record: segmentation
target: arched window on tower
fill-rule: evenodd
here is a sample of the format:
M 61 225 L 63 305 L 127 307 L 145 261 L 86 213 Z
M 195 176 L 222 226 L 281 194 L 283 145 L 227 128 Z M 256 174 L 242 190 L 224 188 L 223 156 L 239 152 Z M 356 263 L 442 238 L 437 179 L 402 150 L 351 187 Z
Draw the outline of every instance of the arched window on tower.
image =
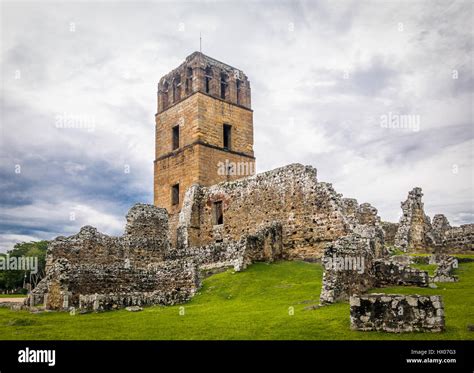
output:
M 181 96 L 181 80 L 179 75 L 178 75 L 174 77 L 173 82 L 173 103 L 175 103 L 180 100 Z
M 188 67 L 186 71 L 186 78 L 185 91 L 186 95 L 189 95 L 192 91 L 192 85 L 193 73 L 193 69 L 190 67 Z
M 207 66 L 205 70 L 205 91 L 206 93 L 210 93 L 211 92 L 211 88 L 212 70 L 210 66 Z
M 228 78 L 227 74 L 223 73 L 221 73 L 220 80 L 220 98 L 225 99 L 226 99 L 227 95 L 228 83 Z
M 168 106 L 168 99 L 169 85 L 167 81 L 165 81 L 162 87 L 161 93 L 162 101 L 162 110 L 165 110 Z

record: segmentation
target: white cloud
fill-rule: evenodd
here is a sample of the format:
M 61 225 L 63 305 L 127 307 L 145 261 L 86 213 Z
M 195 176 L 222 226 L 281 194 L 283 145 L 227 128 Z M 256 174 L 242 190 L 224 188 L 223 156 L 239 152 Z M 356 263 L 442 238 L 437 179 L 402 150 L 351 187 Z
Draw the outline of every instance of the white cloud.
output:
M 2 241 L 12 243 L 13 237 L 46 238 L 50 235 L 75 233 L 81 224 L 91 224 L 112 235 L 123 229 L 124 214 L 133 202 L 151 202 L 154 147 L 154 116 L 156 108 L 156 84 L 161 76 L 179 65 L 186 56 L 199 48 L 199 31 L 203 37 L 203 52 L 244 70 L 251 80 L 257 164 L 259 172 L 294 162 L 310 164 L 318 169 L 319 179 L 333 183 L 338 191 L 376 206 L 384 219 L 396 220 L 400 212 L 399 203 L 413 186 L 421 186 L 425 193 L 425 205 L 428 213 L 445 212 L 454 224 L 470 222 L 473 216 L 472 125 L 472 7 L 466 2 L 283 2 L 189 2 L 178 4 L 170 2 L 121 3 L 113 1 L 91 4 L 78 2 L 68 4 L 3 2 L 1 59 L 4 84 L 2 89 L 1 180 L 3 224 Z M 418 133 L 380 128 L 380 116 L 389 113 L 420 115 L 421 127 Z M 61 114 L 92 119 L 93 128 L 57 128 L 56 121 Z M 68 223 L 68 214 L 74 206 L 82 206 L 75 224 Z M 21 164 L 22 174 L 13 173 L 16 164 Z M 125 165 L 130 166 L 131 174 L 124 174 Z M 458 71 L 458 79 L 453 79 L 453 69 Z M 453 165 L 457 165 L 459 172 L 453 175 Z

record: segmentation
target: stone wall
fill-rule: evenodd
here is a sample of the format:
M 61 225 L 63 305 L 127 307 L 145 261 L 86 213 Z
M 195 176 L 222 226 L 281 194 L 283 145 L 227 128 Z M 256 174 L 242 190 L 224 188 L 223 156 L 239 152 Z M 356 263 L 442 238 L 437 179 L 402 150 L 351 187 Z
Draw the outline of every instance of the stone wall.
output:
M 237 241 L 215 242 L 205 246 L 195 247 L 170 248 L 168 232 L 168 215 L 166 210 L 149 205 L 137 204 L 129 210 L 124 236 L 110 237 L 89 226 L 83 227 L 78 234 L 68 237 L 58 237 L 49 244 L 47 256 L 46 276 L 30 294 L 25 304 L 32 306 L 42 303 L 50 310 L 67 310 L 72 307 L 84 310 L 102 311 L 131 306 L 139 306 L 157 304 L 171 305 L 188 301 L 195 293 L 200 286 L 202 275 L 207 271 L 232 267 L 239 271 L 256 261 L 265 261 L 269 262 L 282 258 L 282 225 L 274 221 L 251 235 L 244 235 Z
M 273 223 L 264 227 L 254 234 L 248 235 L 244 235 L 239 241 L 223 242 L 215 242 L 204 246 L 196 247 L 183 247 L 171 250 L 168 258 L 172 259 L 187 258 L 192 258 L 202 271 L 232 267 L 237 271 L 245 269 L 249 264 L 259 261 L 272 262 L 282 258 L 283 249 L 282 240 L 282 227 L 280 223 Z
M 278 222 L 282 225 L 283 257 L 287 258 L 312 259 L 321 257 L 325 244 L 351 232 L 361 223 L 372 227 L 380 223 L 376 210 L 368 204 L 358 205 L 356 200 L 350 205 L 344 202 L 340 194 L 336 193 L 330 184 L 317 181 L 317 171 L 313 167 L 294 164 L 233 182 L 226 182 L 208 187 L 195 185 L 187 191 L 180 215 L 178 227 L 178 247 L 204 246 L 217 241 L 227 242 L 238 241 L 243 235 L 252 234 L 271 222 Z M 218 225 L 215 219 L 215 203 L 222 203 L 223 223 Z
M 451 226 L 448 220 L 445 215 L 441 214 L 437 214 L 433 217 L 432 226 L 433 230 L 437 233 L 442 236 L 450 229 L 451 229 Z
M 423 204 L 421 199 L 423 195 L 421 188 L 415 187 L 408 195 L 407 200 L 401 203 L 402 212 L 402 216 L 400 219 L 399 226 L 394 241 L 396 247 L 404 251 L 422 251 L 434 246 L 433 238 L 430 235 L 431 229 L 431 223 L 429 218 L 424 212 Z
M 430 280 L 433 282 L 455 282 L 459 280 L 456 275 L 453 274 L 458 267 L 458 261 L 455 257 L 444 255 L 435 255 L 430 258 L 430 262 L 435 263 L 438 265 L 434 275 Z
M 429 285 L 429 276 L 427 272 L 410 266 L 409 264 L 403 264 L 396 260 L 389 258 L 379 259 L 374 261 L 374 271 L 376 287 L 393 286 L 414 286 L 425 287 Z
M 376 286 L 373 270 L 373 262 L 375 258 L 375 252 L 373 240 L 369 238 L 364 238 L 356 234 L 350 234 L 339 239 L 328 245 L 324 252 L 322 263 L 324 267 L 322 287 L 320 297 L 320 304 L 328 304 L 349 299 L 350 295 L 364 293 L 369 289 Z
M 328 244 L 322 260 L 324 267 L 322 288 L 320 296 L 320 304 L 327 304 L 348 300 L 351 295 L 362 294 L 375 287 L 403 285 L 428 286 L 429 282 L 429 277 L 426 271 L 419 270 L 386 257 L 386 253 L 377 251 L 381 237 L 373 234 L 360 235 L 356 233 L 352 233 Z
M 66 309 L 80 306 L 80 296 L 98 295 L 102 300 L 106 299 L 115 303 L 101 304 L 100 309 L 106 309 L 128 304 L 138 292 L 144 294 L 140 302 L 146 304 L 158 301 L 163 304 L 172 304 L 188 300 L 199 286 L 199 275 L 196 264 L 191 258 L 177 261 L 165 260 L 169 252 L 168 225 L 168 216 L 166 210 L 143 204 L 137 204 L 129 210 L 124 236 L 110 237 L 89 226 L 83 227 L 78 234 L 68 237 L 58 237 L 49 244 L 47 255 L 46 275 L 38 288 L 29 299 L 29 304 L 44 302 L 47 309 Z M 41 288 L 43 292 L 43 300 L 40 293 Z M 84 300 L 85 307 L 90 307 Z
M 79 294 L 78 303 L 74 297 L 74 302 L 68 305 L 77 307 L 81 309 L 97 311 L 109 310 L 132 306 L 154 305 L 158 304 L 167 305 L 179 304 L 190 300 L 200 286 L 200 279 L 198 267 L 192 258 L 177 260 L 168 260 L 158 263 L 153 263 L 144 270 L 131 270 L 125 271 L 121 269 L 119 277 L 107 278 L 108 289 L 100 287 L 95 289 L 90 282 L 84 285 L 78 293 L 74 292 L 75 288 L 70 288 L 73 294 Z M 91 272 L 91 280 L 97 280 L 97 272 Z M 73 268 L 70 275 L 82 268 Z M 83 275 L 87 276 L 89 272 L 85 271 Z M 124 284 L 121 279 L 126 280 Z
M 414 188 L 409 194 L 406 201 L 402 203 L 402 214 L 394 240 L 394 245 L 399 249 L 409 252 L 417 251 L 435 253 L 470 253 L 474 252 L 474 224 L 468 224 L 457 227 L 452 227 L 446 217 L 441 214 L 435 214 L 432 224 L 429 217 L 424 213 L 421 188 Z M 386 235 L 386 242 L 390 243 L 392 231 L 392 226 L 388 223 L 383 224 Z
M 384 232 L 385 244 L 392 246 L 396 245 L 395 244 L 395 237 L 397 233 L 399 227 L 399 223 L 384 222 L 386 221 L 380 223 Z
M 405 332 L 440 332 L 445 329 L 444 308 L 441 296 L 400 295 L 392 294 L 368 294 L 366 295 L 357 295 L 350 298 L 350 317 L 352 330 L 369 331 L 381 331 L 398 333 Z
M 474 224 L 466 224 L 458 227 L 452 227 L 446 230 L 442 239 L 442 248 L 438 251 L 448 253 L 474 253 Z

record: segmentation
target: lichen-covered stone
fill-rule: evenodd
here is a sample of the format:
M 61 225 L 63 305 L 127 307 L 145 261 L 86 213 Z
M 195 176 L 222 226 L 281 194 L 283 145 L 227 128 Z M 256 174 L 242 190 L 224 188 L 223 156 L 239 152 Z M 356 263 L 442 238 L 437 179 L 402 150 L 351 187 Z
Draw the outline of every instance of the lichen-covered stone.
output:
M 350 318 L 352 330 L 369 331 L 381 331 L 398 333 L 407 332 L 440 332 L 445 329 L 444 308 L 441 296 L 400 295 L 396 294 L 368 294 L 366 295 L 356 295 L 350 298 Z

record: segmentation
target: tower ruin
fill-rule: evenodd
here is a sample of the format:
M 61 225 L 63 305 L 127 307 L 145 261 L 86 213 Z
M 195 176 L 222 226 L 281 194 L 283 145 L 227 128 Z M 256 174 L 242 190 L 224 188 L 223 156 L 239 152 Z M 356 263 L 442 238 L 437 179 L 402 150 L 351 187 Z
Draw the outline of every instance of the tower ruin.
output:
M 255 172 L 255 159 L 253 149 L 253 112 L 251 108 L 251 98 L 250 83 L 246 75 L 240 70 L 209 57 L 200 52 L 194 52 L 178 67 L 161 78 L 158 84 L 158 98 L 156 118 L 154 176 L 154 205 L 167 209 L 170 214 L 170 224 L 173 228 L 173 216 L 180 212 L 185 191 L 193 184 L 208 186 L 224 181 L 228 181 L 251 175 Z

